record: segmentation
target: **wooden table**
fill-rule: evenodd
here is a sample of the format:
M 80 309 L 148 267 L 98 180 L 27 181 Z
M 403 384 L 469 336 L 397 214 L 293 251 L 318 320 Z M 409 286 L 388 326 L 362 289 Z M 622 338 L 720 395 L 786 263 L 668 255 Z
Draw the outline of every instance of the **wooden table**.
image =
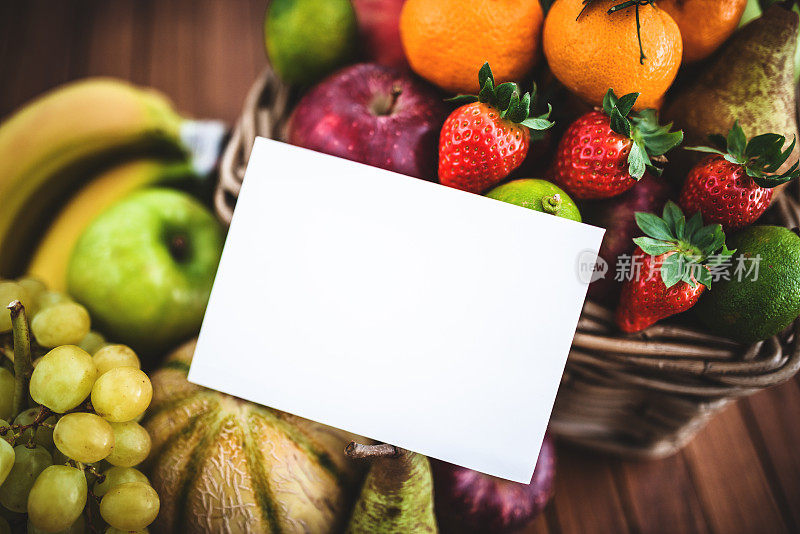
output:
M 598 533 L 653 532 L 775 533 L 800 531 L 800 383 L 794 381 L 740 402 L 724 411 L 681 453 L 666 460 L 645 462 L 626 461 L 560 445 L 556 497 L 545 513 L 526 531 L 532 533 Z M 234 121 L 248 87 L 265 64 L 262 35 L 264 1 L 118 0 L 77 1 L 6 0 L 0 4 L 0 118 L 30 98 L 65 81 L 92 75 L 116 76 L 160 89 L 170 96 L 181 110 L 197 116 Z

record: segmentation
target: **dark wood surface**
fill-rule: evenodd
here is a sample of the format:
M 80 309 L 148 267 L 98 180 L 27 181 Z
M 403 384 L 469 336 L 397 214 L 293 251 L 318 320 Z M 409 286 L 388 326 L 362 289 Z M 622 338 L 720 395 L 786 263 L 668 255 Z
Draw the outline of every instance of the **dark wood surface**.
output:
M 621 533 L 632 532 L 767 533 L 800 532 L 800 383 L 796 380 L 732 405 L 712 421 L 683 452 L 664 460 L 643 462 L 618 459 L 559 444 L 556 499 L 526 533 Z M 264 0 L 146 0 L 50 1 L 5 0 L 0 3 L 0 117 L 4 117 L 33 96 L 66 81 L 92 75 L 116 76 L 157 88 L 170 96 L 180 110 L 195 116 L 234 121 L 248 87 L 266 62 L 262 40 Z

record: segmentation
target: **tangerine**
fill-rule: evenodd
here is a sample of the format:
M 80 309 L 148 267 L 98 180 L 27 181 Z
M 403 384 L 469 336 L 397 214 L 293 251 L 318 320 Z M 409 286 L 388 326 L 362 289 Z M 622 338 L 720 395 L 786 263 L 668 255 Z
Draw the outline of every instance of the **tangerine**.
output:
M 747 4 L 747 0 L 660 0 L 658 6 L 669 14 L 676 22 L 680 30 L 683 43 L 683 62 L 694 62 L 705 58 L 712 54 L 736 29 Z
M 540 54 L 540 43 L 543 14 L 538 0 L 472 0 L 468 3 L 461 0 L 407 0 L 401 12 L 400 25 L 401 40 L 409 63 L 416 73 L 445 90 L 454 93 L 477 94 L 479 90 L 476 73 L 485 62 L 490 63 L 497 82 L 518 81 L 534 66 Z
M 613 88 L 618 94 L 641 93 L 634 109 L 659 108 L 664 95 L 674 80 L 681 63 L 682 41 L 678 26 L 666 12 L 653 4 L 637 5 L 608 14 L 609 9 L 619 4 L 621 0 L 601 0 L 585 4 L 583 0 L 557 0 L 550 9 L 544 22 L 543 39 L 544 52 L 552 72 L 568 89 L 589 103 L 599 106 L 608 89 Z M 637 17 L 640 29 L 637 33 Z

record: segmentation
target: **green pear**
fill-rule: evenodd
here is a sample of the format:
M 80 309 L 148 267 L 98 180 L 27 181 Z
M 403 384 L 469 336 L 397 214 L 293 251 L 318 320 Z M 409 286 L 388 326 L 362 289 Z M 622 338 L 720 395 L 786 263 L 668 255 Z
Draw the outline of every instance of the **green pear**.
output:
M 365 458 L 370 457 L 372 462 L 346 531 L 347 534 L 434 534 L 438 532 L 434 511 L 432 475 L 429 460 L 423 455 L 386 445 L 368 446 L 351 444 L 348 448 L 348 456 Z M 362 455 L 352 454 L 354 445 L 368 452 Z M 391 449 L 391 453 L 371 452 L 381 448 Z
M 664 113 L 665 117 L 685 132 L 684 146 L 708 145 L 707 135 L 714 133 L 726 134 L 737 119 L 749 137 L 765 133 L 777 133 L 785 136 L 789 141 L 798 134 L 796 114 L 796 88 L 794 82 L 794 58 L 798 37 L 798 14 L 775 4 L 765 11 L 762 17 L 754 20 L 738 30 L 704 67 L 698 77 L 677 90 Z M 699 158 L 691 152 L 682 150 L 676 152 L 671 172 L 681 175 Z M 800 138 L 793 154 L 786 165 L 793 163 L 800 152 Z

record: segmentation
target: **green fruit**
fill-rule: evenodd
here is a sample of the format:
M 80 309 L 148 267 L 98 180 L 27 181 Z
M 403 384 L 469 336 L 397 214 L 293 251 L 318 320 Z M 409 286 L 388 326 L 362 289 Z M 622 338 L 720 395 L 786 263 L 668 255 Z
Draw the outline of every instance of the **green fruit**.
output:
M 73 524 L 65 529 L 53 533 L 49 531 L 43 530 L 37 527 L 29 520 L 27 524 L 27 534 L 84 534 L 89 531 L 86 528 L 85 518 L 82 514 Z M 2 534 L 2 530 L 0 528 L 0 534 Z
M 161 498 L 161 510 L 152 531 L 188 534 L 247 532 L 263 534 L 296 532 L 329 533 L 339 532 L 352 507 L 352 496 L 360 478 L 361 463 L 348 460 L 343 453 L 344 446 L 357 436 L 190 384 L 186 379 L 194 348 L 193 342 L 178 349 L 152 377 L 155 394 L 145 425 L 152 439 L 152 453 L 148 461 L 152 484 Z
M 794 60 L 798 37 L 798 15 L 779 5 L 773 5 L 760 17 L 737 31 L 703 67 L 697 78 L 679 88 L 671 97 L 671 104 L 664 109 L 663 116 L 685 132 L 684 146 L 705 145 L 709 134 L 727 133 L 736 119 L 749 136 L 775 132 L 791 139 L 798 136 L 794 72 Z M 676 151 L 670 158 L 669 173 L 681 177 L 702 155 L 687 151 Z M 800 154 L 800 146 L 795 146 L 791 162 Z
M 408 451 L 402 450 L 395 457 L 379 457 L 372 460 L 372 464 L 346 530 L 346 534 L 397 534 L 409 532 L 434 534 L 438 531 L 434 512 L 432 475 L 428 457 Z
M 501 185 L 493 189 L 486 194 L 487 197 L 546 213 L 576 221 L 581 222 L 581 215 L 576 205 L 566 192 L 550 182 L 539 179 L 519 179 Z
M 768 338 L 783 330 L 800 315 L 800 237 L 794 232 L 783 227 L 771 226 L 752 226 L 728 238 L 728 247 L 737 251 L 733 259 L 729 281 L 721 280 L 713 284 L 694 308 L 699 318 L 713 333 L 729 337 L 744 343 L 750 343 Z M 747 258 L 746 268 L 751 266 L 750 259 L 759 258 L 757 279 L 752 275 L 738 277 L 734 272 L 740 258 Z
M 272 0 L 268 6 L 264 28 L 267 55 L 274 70 L 283 81 L 290 84 L 310 85 L 349 61 L 353 57 L 357 36 L 357 23 L 354 10 L 349 0 Z
M 114 205 L 95 219 L 80 237 L 73 251 L 67 274 L 69 292 L 87 307 L 103 332 L 115 339 L 146 353 L 162 351 L 197 332 L 203 317 L 223 245 L 223 229 L 211 213 L 199 202 L 185 193 L 166 189 L 150 189 L 136 193 Z

